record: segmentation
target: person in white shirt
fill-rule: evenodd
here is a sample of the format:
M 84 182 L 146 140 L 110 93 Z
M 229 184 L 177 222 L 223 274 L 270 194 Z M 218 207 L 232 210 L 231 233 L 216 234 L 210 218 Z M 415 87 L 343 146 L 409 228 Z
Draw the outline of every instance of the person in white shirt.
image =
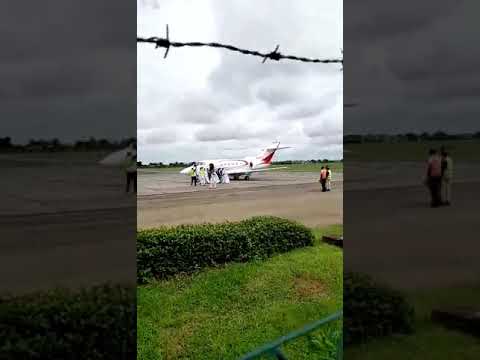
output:
M 331 182 L 332 174 L 330 169 L 327 165 L 326 170 L 327 170 L 326 187 L 327 191 L 331 191 Z
M 223 181 L 225 184 L 229 184 L 230 183 L 230 179 L 228 174 L 227 171 L 226 172 L 224 168 L 223 175 Z
M 218 177 L 216 171 L 214 167 L 214 164 L 211 163 L 209 166 L 208 170 L 209 188 L 216 188 L 218 180 Z

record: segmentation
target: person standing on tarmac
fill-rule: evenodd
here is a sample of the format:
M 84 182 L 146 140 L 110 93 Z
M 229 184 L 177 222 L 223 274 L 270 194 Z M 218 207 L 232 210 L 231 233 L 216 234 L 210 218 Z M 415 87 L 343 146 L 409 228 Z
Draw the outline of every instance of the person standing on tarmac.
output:
M 327 175 L 326 182 L 326 189 L 327 191 L 331 191 L 331 171 L 328 165 L 326 168 Z
M 323 165 L 320 172 L 320 181 L 322 188 L 322 192 L 326 192 L 326 188 L 327 172 L 326 168 Z
M 223 183 L 228 184 L 230 183 L 230 179 L 228 174 L 227 171 L 226 172 L 224 168 L 223 175 Z
M 133 186 L 134 192 L 137 192 L 137 175 L 136 164 L 137 160 L 136 153 L 136 145 L 134 142 L 127 151 L 125 162 L 126 182 L 126 192 L 128 193 L 130 189 L 130 185 L 133 181 Z
M 213 163 L 211 163 L 210 165 L 209 163 L 208 174 L 209 184 L 209 188 L 216 188 L 217 180 L 218 179 L 217 176 Z
M 447 151 L 443 147 L 442 150 L 442 182 L 441 186 L 442 192 L 442 200 L 443 204 L 449 206 L 451 203 L 451 186 L 453 175 L 453 161 Z
M 204 186 L 206 182 L 205 180 L 206 174 L 205 169 L 202 165 L 202 167 L 200 167 L 199 173 L 200 185 Z
M 192 166 L 191 171 L 190 169 L 191 182 L 190 186 L 197 186 L 197 179 L 196 166 Z
M 429 153 L 430 156 L 428 160 L 427 165 L 426 183 L 430 191 L 431 199 L 431 207 L 439 207 L 442 202 L 441 196 L 442 176 L 442 160 L 438 153 L 438 151 L 432 148 Z

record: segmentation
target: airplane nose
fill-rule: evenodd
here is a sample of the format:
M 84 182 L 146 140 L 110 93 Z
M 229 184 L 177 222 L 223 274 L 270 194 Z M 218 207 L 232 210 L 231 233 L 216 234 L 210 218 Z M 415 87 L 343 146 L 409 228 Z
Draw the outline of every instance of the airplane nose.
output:
M 181 174 L 187 174 L 188 170 L 188 168 L 185 168 L 181 170 L 180 173 Z

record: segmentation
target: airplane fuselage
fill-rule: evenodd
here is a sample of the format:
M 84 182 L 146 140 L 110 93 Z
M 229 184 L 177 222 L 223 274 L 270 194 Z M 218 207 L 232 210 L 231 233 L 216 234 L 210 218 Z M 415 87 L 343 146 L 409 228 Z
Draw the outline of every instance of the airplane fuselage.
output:
M 274 155 L 277 150 L 286 148 L 288 147 L 279 148 L 280 143 L 278 142 L 273 146 L 264 149 L 258 156 L 247 157 L 243 159 L 218 159 L 197 161 L 194 163 L 197 167 L 197 169 L 204 168 L 207 170 L 212 163 L 216 170 L 222 168 L 231 177 L 237 179 L 241 176 L 245 176 L 246 180 L 253 173 L 266 171 L 270 166 Z M 192 165 L 181 170 L 181 174 L 189 175 L 193 167 L 193 164 Z
M 270 166 L 270 163 L 263 163 L 254 158 L 246 158 L 241 160 L 239 159 L 220 159 L 204 160 L 195 162 L 198 169 L 202 168 L 208 169 L 209 165 L 213 164 L 215 169 L 223 168 L 226 172 L 234 177 L 238 177 L 244 175 L 249 177 L 250 173 L 260 169 L 264 169 Z M 181 171 L 182 174 L 189 174 L 193 166 L 189 166 Z

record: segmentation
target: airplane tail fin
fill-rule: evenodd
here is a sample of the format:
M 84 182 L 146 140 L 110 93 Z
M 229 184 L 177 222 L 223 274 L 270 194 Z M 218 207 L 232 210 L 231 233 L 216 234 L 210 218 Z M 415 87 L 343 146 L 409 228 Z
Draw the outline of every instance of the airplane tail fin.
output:
M 278 150 L 290 148 L 291 147 L 280 147 L 280 142 L 276 141 L 278 142 L 271 143 L 273 144 L 269 146 L 261 151 L 261 153 L 255 158 L 261 162 L 265 164 L 270 164 L 272 161 L 275 154 Z

